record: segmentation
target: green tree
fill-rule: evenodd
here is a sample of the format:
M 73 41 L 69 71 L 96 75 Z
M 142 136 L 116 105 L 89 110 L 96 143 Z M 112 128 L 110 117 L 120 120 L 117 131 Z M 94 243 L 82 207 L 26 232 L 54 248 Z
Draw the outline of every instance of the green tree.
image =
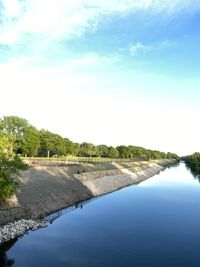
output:
M 39 137 L 40 135 L 40 144 L 39 155 L 42 156 L 49 156 L 57 155 L 59 156 L 66 155 L 66 142 L 64 138 L 57 134 L 55 134 L 47 130 L 42 129 L 40 132 Z
M 68 138 L 64 138 L 66 150 L 66 155 L 71 155 L 75 156 L 75 144 L 70 140 Z
M 53 155 L 53 137 L 52 133 L 46 130 L 42 129 L 43 130 L 40 130 L 39 134 L 40 142 L 40 146 L 38 154 L 40 156 L 50 156 L 50 154 Z
M 99 145 L 98 147 L 97 145 L 98 155 L 101 157 L 108 157 L 108 147 L 105 145 Z
M 5 135 L 0 132 L 0 154 L 9 154 L 11 150 L 11 146 L 9 140 L 9 138 Z
M 199 176 L 200 174 L 200 153 L 196 152 L 195 153 L 191 155 L 186 157 L 185 159 L 186 163 L 190 168 L 193 174 L 197 176 Z
M 53 155 L 56 155 L 61 156 L 66 155 L 66 143 L 64 139 L 64 138 L 57 134 L 53 134 L 53 152 L 52 150 Z
M 5 116 L 0 122 L 0 130 L 2 135 L 6 136 L 9 140 L 9 144 L 10 144 L 9 148 L 11 155 L 14 151 L 14 153 L 18 153 L 23 155 L 27 154 L 28 156 L 37 155 L 37 154 L 39 147 L 39 134 L 35 127 L 29 124 L 27 120 L 14 116 Z
M 19 147 L 19 144 L 24 134 L 24 129 L 27 127 L 28 123 L 25 119 L 22 119 L 16 116 L 4 116 L 2 120 L 0 122 L 0 127 L 1 133 L 7 136 L 12 144 L 11 149 L 11 154 L 14 150 L 15 153 Z
M 118 150 L 115 148 L 111 146 L 108 148 L 108 155 L 106 155 L 110 158 L 118 158 L 119 154 Z
M 119 154 L 119 158 L 130 158 L 130 159 L 134 157 L 134 147 L 132 146 L 127 146 L 129 147 L 122 145 L 121 146 L 117 146 L 116 149 L 118 150 Z
M 79 156 L 80 154 L 80 144 L 78 143 L 73 143 L 73 155 L 75 156 Z
M 79 156 L 86 157 L 94 157 L 98 156 L 98 150 L 95 145 L 91 144 L 92 143 L 82 142 L 84 143 L 80 144 L 80 147 Z
M 166 157 L 170 159 L 174 159 L 178 160 L 179 158 L 179 156 L 178 155 L 174 153 L 168 152 L 166 155 Z
M 8 156 L 4 154 L 0 154 L 0 200 L 2 200 L 9 197 L 13 194 L 17 187 L 17 182 L 15 179 L 19 173 L 20 170 L 25 170 L 29 167 L 27 165 L 22 162 L 20 158 L 16 155 L 15 155 L 12 157 L 8 157 Z
M 22 139 L 21 140 L 20 144 L 19 144 L 17 152 L 20 154 L 30 156 L 35 156 L 39 153 L 38 152 L 40 145 L 40 140 L 39 133 L 36 128 L 32 126 L 28 126 L 24 131 L 24 134 Z
M 23 163 L 19 157 L 13 153 L 11 153 L 10 147 L 9 138 L 4 135 L 5 134 L 0 134 L 0 201 L 4 200 L 5 198 L 9 197 L 13 194 L 16 189 L 18 184 L 17 183 L 15 179 L 19 173 L 20 170 L 25 170 L 29 167 L 27 165 Z

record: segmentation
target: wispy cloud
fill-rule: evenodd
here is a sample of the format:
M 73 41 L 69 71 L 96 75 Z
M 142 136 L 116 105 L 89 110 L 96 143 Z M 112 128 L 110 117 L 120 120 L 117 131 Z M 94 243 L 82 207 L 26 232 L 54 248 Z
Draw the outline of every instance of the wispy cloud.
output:
M 68 61 L 67 66 L 71 68 L 72 67 L 85 67 L 106 66 L 121 62 L 120 56 L 112 54 L 111 55 L 101 56 L 99 54 L 95 53 L 88 53 L 74 58 L 73 59 Z
M 195 0 L 164 0 L 142 0 L 138 1 L 134 0 L 119 0 L 116 4 L 116 0 L 72 0 L 26 0 L 22 1 L 18 0 L 1 0 L 0 5 L 2 16 L 2 24 L 0 30 L 0 43 L 10 44 L 22 42 L 27 34 L 31 34 L 38 38 L 47 38 L 52 41 L 61 38 L 67 39 L 76 37 L 77 38 L 81 37 L 86 31 L 95 31 L 103 20 L 104 17 L 115 14 L 120 15 L 145 10 L 158 15 L 160 14 L 168 16 L 174 15 L 183 12 L 195 12 L 200 9 L 200 2 Z
M 130 50 L 130 55 L 133 56 L 139 55 L 137 54 L 141 52 L 143 53 L 147 53 L 145 52 L 149 51 L 150 47 L 149 46 L 145 46 L 145 45 L 139 42 L 138 43 L 131 45 L 130 49 L 129 52 Z
M 164 40 L 157 43 L 151 44 L 144 44 L 140 42 L 133 44 L 129 47 L 129 52 L 131 56 L 136 56 L 140 54 L 144 54 L 155 51 L 159 51 L 165 49 L 173 48 L 178 45 L 177 42 L 170 40 Z

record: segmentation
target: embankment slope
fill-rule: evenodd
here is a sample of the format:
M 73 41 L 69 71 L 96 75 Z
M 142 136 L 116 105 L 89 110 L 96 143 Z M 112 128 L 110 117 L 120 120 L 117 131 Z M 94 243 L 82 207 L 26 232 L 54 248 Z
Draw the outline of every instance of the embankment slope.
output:
M 19 178 L 20 187 L 13 201 L 10 202 L 0 208 L 0 225 L 3 225 L 11 221 L 22 219 L 34 219 L 41 218 L 53 212 L 81 201 L 87 200 L 97 196 L 105 194 L 119 189 L 126 186 L 139 183 L 144 180 L 158 173 L 166 167 L 171 165 L 176 162 L 173 160 L 158 160 L 156 161 L 126 162 L 122 163 L 105 163 L 77 164 L 66 166 L 39 166 L 31 167 L 28 171 L 22 172 Z M 82 174 L 77 174 L 78 169 Z

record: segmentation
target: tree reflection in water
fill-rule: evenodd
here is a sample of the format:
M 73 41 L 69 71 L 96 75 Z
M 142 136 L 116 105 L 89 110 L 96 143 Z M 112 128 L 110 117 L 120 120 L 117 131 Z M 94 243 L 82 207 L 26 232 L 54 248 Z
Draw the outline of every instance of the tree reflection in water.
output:
M 197 171 L 193 169 L 191 169 L 191 166 L 190 168 L 187 164 L 185 165 L 187 170 L 189 170 L 191 174 L 192 174 L 194 178 L 198 180 L 200 184 L 200 175 L 199 171 Z
M 15 261 L 14 259 L 9 259 L 7 255 L 7 251 L 16 243 L 17 239 L 16 240 L 9 242 L 6 243 L 1 246 L 0 247 L 0 267 L 10 267 L 14 265 Z

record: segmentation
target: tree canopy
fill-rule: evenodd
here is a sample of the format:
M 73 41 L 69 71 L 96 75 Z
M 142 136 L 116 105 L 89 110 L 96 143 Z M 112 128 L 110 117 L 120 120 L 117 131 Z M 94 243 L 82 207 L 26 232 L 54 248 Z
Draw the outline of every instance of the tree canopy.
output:
M 200 174 L 200 153 L 196 152 L 195 153 L 189 156 L 185 157 L 185 161 L 188 166 L 188 168 L 189 166 L 192 172 L 195 176 L 199 176 Z
M 3 143 L 7 142 L 7 150 L 16 154 L 23 156 L 40 156 L 44 157 L 57 155 L 58 156 L 65 156 L 69 155 L 83 157 L 97 157 L 114 158 L 133 159 L 137 158 L 144 159 L 152 159 L 173 158 L 177 159 L 179 157 L 175 154 L 170 152 L 166 153 L 155 150 L 146 149 L 142 147 L 130 145 L 129 146 L 121 145 L 116 147 L 108 146 L 104 144 L 98 145 L 97 146 L 91 143 L 84 142 L 79 144 L 73 142 L 66 137 L 64 138 L 58 134 L 49 131 L 45 129 L 38 130 L 25 119 L 14 116 L 5 116 L 0 122 L 0 133 L 2 137 L 0 143 L 0 147 L 2 142 Z
M 79 144 L 72 141 L 57 134 L 44 129 L 38 130 L 25 119 L 14 116 L 4 116 L 0 121 L 0 200 L 11 196 L 17 187 L 17 184 L 15 178 L 18 174 L 20 170 L 24 170 L 28 167 L 21 161 L 20 156 L 40 156 L 44 157 L 53 156 L 65 156 L 69 155 L 81 157 L 97 157 L 112 158 L 135 159 L 137 158 L 146 160 L 151 159 L 171 158 L 178 159 L 177 155 L 171 152 L 166 153 L 154 150 L 146 149 L 142 147 L 129 145 L 129 146 L 122 145 L 115 147 L 109 146 L 102 144 L 97 146 L 91 143 L 84 142 Z M 195 154 L 195 155 L 188 159 L 189 164 L 196 170 L 200 171 L 200 155 Z
M 22 154 L 23 155 L 34 156 L 38 154 L 38 150 L 40 145 L 39 132 L 36 128 L 29 124 L 27 120 L 20 118 L 16 116 L 5 116 L 0 122 L 0 131 L 2 136 L 6 136 L 9 140 L 10 146 L 10 153 Z
M 28 166 L 22 162 L 19 156 L 13 152 L 13 146 L 12 142 L 14 143 L 15 141 L 12 137 L 10 140 L 10 131 L 9 134 L 7 132 L 1 131 L 0 134 L 0 201 L 1 201 L 10 196 L 13 194 L 17 187 L 17 182 L 15 179 L 17 175 L 18 175 L 20 170 L 25 170 L 29 167 Z

